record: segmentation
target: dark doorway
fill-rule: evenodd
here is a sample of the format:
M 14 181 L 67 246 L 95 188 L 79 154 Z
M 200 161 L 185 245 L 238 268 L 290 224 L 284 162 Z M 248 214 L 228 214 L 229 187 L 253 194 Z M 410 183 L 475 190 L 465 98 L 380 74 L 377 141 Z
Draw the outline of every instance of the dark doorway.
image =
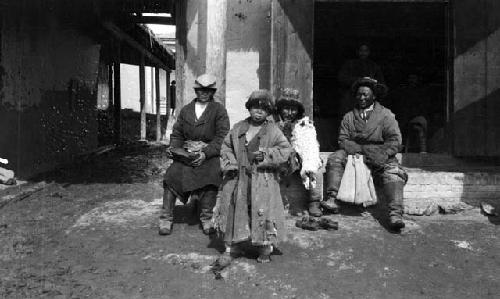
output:
M 314 112 L 322 151 L 331 151 L 337 149 L 338 127 L 343 116 L 352 106 L 353 101 L 347 98 L 349 89 L 347 84 L 341 84 L 338 77 L 340 69 L 349 60 L 356 59 L 359 46 L 367 43 L 371 51 L 369 58 L 379 66 L 390 91 L 387 97 L 381 100 L 382 104 L 390 109 L 395 113 L 403 133 L 403 142 L 406 146 L 406 151 L 419 151 L 413 139 L 408 143 L 409 131 L 406 125 L 417 109 L 427 120 L 427 152 L 445 152 L 447 147 L 444 135 L 444 128 L 446 120 L 447 71 L 447 4 L 443 2 L 355 2 L 317 2 L 315 6 L 314 35 Z M 418 76 L 418 92 L 408 91 L 408 77 Z

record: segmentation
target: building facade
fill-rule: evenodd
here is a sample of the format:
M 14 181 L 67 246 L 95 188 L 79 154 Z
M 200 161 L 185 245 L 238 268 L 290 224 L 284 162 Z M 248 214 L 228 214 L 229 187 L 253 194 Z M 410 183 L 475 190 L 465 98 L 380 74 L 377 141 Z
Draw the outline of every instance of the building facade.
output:
M 336 147 L 336 131 L 343 112 L 339 107 L 342 95 L 337 76 L 342 63 L 355 57 L 356 46 L 362 43 L 370 43 L 372 59 L 381 66 L 391 90 L 399 90 L 410 73 L 418 73 L 429 95 L 422 97 L 422 103 L 429 107 L 429 141 L 432 152 L 446 153 L 461 157 L 500 157 L 500 124 L 495 115 L 500 109 L 500 2 L 493 0 L 320 0 L 300 1 L 296 0 L 200 1 L 189 0 L 176 2 L 177 48 L 176 74 L 178 104 L 187 104 L 194 96 L 192 85 L 195 77 L 205 71 L 217 75 L 219 82 L 218 100 L 225 103 L 233 123 L 246 116 L 244 102 L 253 89 L 270 89 L 277 98 L 282 88 L 291 87 L 299 90 L 308 115 L 315 119 L 322 150 L 329 151 Z M 406 101 L 404 94 L 395 101 Z

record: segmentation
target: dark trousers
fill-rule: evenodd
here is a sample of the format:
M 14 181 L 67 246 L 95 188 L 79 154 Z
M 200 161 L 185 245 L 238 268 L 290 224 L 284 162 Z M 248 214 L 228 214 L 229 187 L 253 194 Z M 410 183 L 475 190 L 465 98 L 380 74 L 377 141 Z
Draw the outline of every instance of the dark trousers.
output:
M 391 158 L 381 169 L 371 169 L 374 182 L 381 183 L 384 189 L 384 194 L 385 198 L 388 202 L 390 213 L 392 215 L 401 215 L 403 212 L 403 190 L 408 178 L 406 171 L 401 167 L 395 158 Z M 329 155 L 326 168 L 327 175 L 326 178 L 326 189 L 328 197 L 332 197 L 336 198 L 344 171 L 347 160 L 347 153 L 343 150 L 339 150 Z
M 187 199 L 190 195 L 192 200 L 198 202 L 198 212 L 200 220 L 204 223 L 210 221 L 211 221 L 218 191 L 218 187 L 211 185 L 186 193 L 181 196 Z M 161 217 L 169 221 L 173 221 L 173 210 L 175 205 L 175 201 L 177 197 L 175 193 L 168 186 L 164 185 L 163 206 L 163 212 Z

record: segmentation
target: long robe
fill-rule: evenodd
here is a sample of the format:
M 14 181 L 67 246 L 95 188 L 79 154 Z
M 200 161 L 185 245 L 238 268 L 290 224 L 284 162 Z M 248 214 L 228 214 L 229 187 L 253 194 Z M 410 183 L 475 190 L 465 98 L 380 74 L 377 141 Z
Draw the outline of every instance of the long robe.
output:
M 206 156 L 206 160 L 201 165 L 197 167 L 186 165 L 180 162 L 174 161 L 167 171 L 164 178 L 164 183 L 181 197 L 184 194 L 204 187 L 210 185 L 219 186 L 222 180 L 220 165 L 220 150 L 222 141 L 229 131 L 229 119 L 225 108 L 220 103 L 214 102 L 210 102 L 198 120 L 195 114 L 195 101 L 193 101 L 181 109 L 177 121 L 174 126 L 170 139 L 170 146 L 176 148 L 182 148 L 185 142 L 189 140 L 194 141 L 202 141 L 208 144 L 203 150 Z
M 224 241 L 228 244 L 249 241 L 254 245 L 275 245 L 285 238 L 284 225 L 284 208 L 280 192 L 278 174 L 279 168 L 286 164 L 292 149 L 286 138 L 278 127 L 271 121 L 267 121 L 254 138 L 259 138 L 259 149 L 264 152 L 264 160 L 259 163 L 248 161 L 247 150 L 245 144 L 249 123 L 247 119 L 235 124 L 223 142 L 221 152 L 221 165 L 223 172 L 233 169 L 239 170 L 236 177 L 225 176 L 214 213 L 214 221 L 216 225 L 224 234 Z

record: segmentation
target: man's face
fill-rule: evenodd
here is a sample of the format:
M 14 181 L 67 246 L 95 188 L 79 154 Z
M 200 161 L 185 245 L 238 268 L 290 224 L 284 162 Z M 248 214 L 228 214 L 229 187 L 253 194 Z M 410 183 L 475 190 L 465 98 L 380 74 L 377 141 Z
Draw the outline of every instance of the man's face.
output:
M 298 108 L 295 106 L 286 106 L 281 109 L 280 114 L 281 118 L 286 121 L 295 121 L 297 117 L 298 113 Z
M 211 100 L 215 92 L 215 90 L 210 88 L 196 88 L 195 91 L 197 99 L 197 101 L 201 103 L 205 103 Z
M 366 45 L 361 45 L 358 50 L 358 57 L 361 59 L 366 59 L 368 58 L 370 54 L 370 50 L 368 46 Z
M 358 105 L 360 109 L 365 109 L 369 107 L 374 103 L 375 97 L 372 90 L 368 87 L 364 86 L 360 86 L 357 91 L 356 94 L 356 98 Z
M 265 121 L 268 115 L 268 112 L 265 110 L 261 108 L 250 108 L 249 111 L 251 120 L 255 123 L 259 124 Z

